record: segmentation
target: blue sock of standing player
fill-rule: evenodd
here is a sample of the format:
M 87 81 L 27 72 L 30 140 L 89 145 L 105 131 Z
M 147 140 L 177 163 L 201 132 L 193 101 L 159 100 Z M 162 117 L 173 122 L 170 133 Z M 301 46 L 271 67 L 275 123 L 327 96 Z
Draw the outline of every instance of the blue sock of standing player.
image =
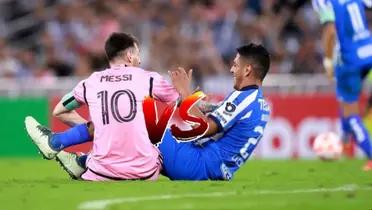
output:
M 348 118 L 343 117 L 345 116 L 340 115 L 341 120 L 342 136 L 342 140 L 344 144 L 349 142 L 349 135 L 353 133 L 352 132 L 349 125 L 348 120 Z
M 70 146 L 79 144 L 87 142 L 92 140 L 91 136 L 89 134 L 88 125 L 86 124 L 81 124 L 73 127 L 63 132 L 53 134 L 50 143 L 51 148 L 57 151 L 59 151 Z
M 352 132 L 357 144 L 360 148 L 365 153 L 368 158 L 368 159 L 372 159 L 372 152 L 370 140 L 368 132 L 364 125 L 360 116 L 358 115 L 353 115 L 346 118 L 350 127 L 351 132 Z

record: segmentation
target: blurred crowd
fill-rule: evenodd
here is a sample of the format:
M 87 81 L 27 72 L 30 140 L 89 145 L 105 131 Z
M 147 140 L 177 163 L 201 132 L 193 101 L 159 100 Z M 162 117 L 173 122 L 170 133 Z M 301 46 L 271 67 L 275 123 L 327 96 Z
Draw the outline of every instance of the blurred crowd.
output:
M 272 65 L 271 72 L 278 73 L 317 73 L 322 72 L 321 61 L 322 50 L 320 40 L 320 28 L 317 17 L 311 7 L 310 1 L 278 0 L 120 0 L 67 0 L 62 1 L 34 0 L 19 0 L 6 3 L 0 3 L 4 12 L 0 12 L 0 28 L 3 33 L 0 32 L 0 77 L 8 77 L 23 78 L 27 77 L 88 76 L 92 71 L 103 70 L 107 65 L 103 48 L 105 39 L 113 32 L 118 31 L 128 32 L 137 36 L 141 43 L 142 65 L 146 69 L 164 72 L 177 66 L 183 66 L 187 68 L 193 68 L 197 80 L 208 75 L 228 73 L 231 60 L 235 55 L 235 50 L 240 44 L 250 42 L 261 43 L 269 49 L 272 57 Z M 20 35 L 7 33 L 8 23 L 13 14 L 12 9 L 21 9 L 32 3 L 32 11 L 28 13 L 25 19 L 30 18 L 37 24 Z M 32 34 L 31 38 L 23 39 L 23 36 Z

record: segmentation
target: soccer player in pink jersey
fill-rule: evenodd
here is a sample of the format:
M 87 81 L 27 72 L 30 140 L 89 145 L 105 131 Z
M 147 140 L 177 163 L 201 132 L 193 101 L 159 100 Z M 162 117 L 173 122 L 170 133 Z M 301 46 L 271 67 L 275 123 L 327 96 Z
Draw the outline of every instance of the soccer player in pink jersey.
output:
M 97 181 L 112 180 L 154 180 L 158 178 L 161 168 L 161 157 L 159 151 L 149 140 L 142 108 L 142 101 L 149 95 L 160 101 L 167 102 L 176 101 L 179 96 L 177 92 L 162 76 L 155 72 L 146 71 L 138 67 L 140 63 L 138 40 L 129 34 L 121 33 L 113 33 L 105 43 L 105 51 L 111 67 L 101 72 L 96 72 L 81 82 L 57 104 L 53 114 L 65 123 L 71 126 L 80 124 L 85 127 L 81 129 L 77 126 L 72 128 L 79 138 L 86 139 L 91 138 L 85 128 L 89 123 L 73 110 L 84 104 L 88 106 L 90 115 L 94 128 L 93 148 L 86 160 L 79 161 L 84 165 L 85 161 L 87 170 L 80 177 L 85 180 Z M 43 156 L 47 159 L 56 158 L 63 166 L 65 158 L 75 158 L 77 157 L 61 150 L 76 143 L 79 143 L 70 139 L 66 140 L 66 136 L 54 134 L 47 128 L 42 126 L 32 117 L 26 117 L 25 123 L 27 131 Z

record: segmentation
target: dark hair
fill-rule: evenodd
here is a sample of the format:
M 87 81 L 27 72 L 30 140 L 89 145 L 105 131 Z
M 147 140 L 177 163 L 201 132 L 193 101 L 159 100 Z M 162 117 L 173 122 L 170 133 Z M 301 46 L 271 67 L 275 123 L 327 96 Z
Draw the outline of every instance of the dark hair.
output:
M 112 33 L 105 43 L 105 49 L 106 55 L 109 61 L 113 60 L 120 52 L 127 50 L 127 49 L 135 46 L 135 44 L 139 44 L 138 40 L 133 36 L 131 34 L 114 32 L 116 33 Z
M 262 81 L 265 77 L 270 67 L 270 56 L 268 52 L 262 45 L 258 45 L 251 43 L 252 44 L 245 45 L 238 48 L 237 47 L 237 51 L 240 55 L 242 57 L 252 63 L 253 67 L 256 77 L 260 79 Z

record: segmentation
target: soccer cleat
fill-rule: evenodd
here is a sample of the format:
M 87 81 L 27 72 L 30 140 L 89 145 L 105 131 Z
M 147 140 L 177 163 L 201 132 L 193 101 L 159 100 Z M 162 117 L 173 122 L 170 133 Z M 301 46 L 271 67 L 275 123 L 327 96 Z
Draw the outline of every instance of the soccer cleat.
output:
M 76 155 L 76 154 L 63 151 L 61 151 L 57 154 L 56 159 L 56 161 L 59 162 L 59 163 L 65 171 L 69 174 L 72 179 L 80 179 L 81 175 L 85 172 L 85 168 L 84 168 L 79 164 L 78 159 L 78 155 Z
M 44 158 L 49 160 L 55 158 L 55 157 L 59 151 L 52 149 L 49 143 L 52 133 L 48 128 L 41 125 L 34 118 L 28 115 L 25 119 L 25 123 L 26 129 L 33 142 L 37 147 L 39 151 L 43 156 Z
M 366 171 L 372 171 L 372 160 L 368 160 L 366 164 L 364 165 L 363 170 Z

